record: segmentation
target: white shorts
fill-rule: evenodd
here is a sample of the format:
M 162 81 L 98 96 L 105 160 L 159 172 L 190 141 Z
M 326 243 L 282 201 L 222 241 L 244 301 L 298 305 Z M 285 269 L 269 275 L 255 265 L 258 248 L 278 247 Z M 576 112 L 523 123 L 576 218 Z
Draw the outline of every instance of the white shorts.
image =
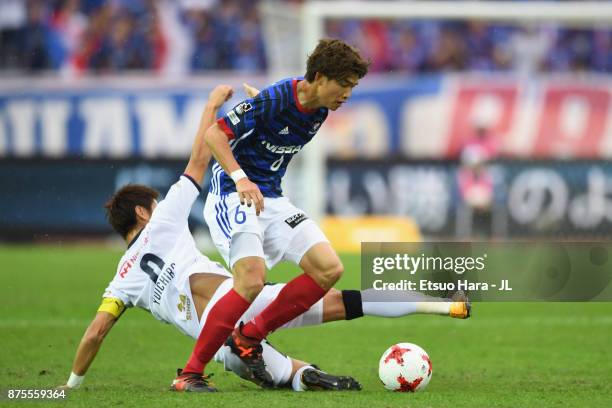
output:
M 320 242 L 329 242 L 321 230 L 314 221 L 308 219 L 304 212 L 292 204 L 287 197 L 271 198 L 264 198 L 264 210 L 258 217 L 255 212 L 255 208 L 241 205 L 238 194 L 220 195 L 209 193 L 206 202 L 204 210 L 204 217 L 207 223 L 213 240 L 219 252 L 230 267 L 239 259 L 250 256 L 256 256 L 263 257 L 267 267 L 271 268 L 279 262 L 284 260 L 299 264 L 304 254 L 314 245 Z M 230 247 L 232 239 L 235 235 L 243 232 L 256 234 L 262 242 L 263 248 L 244 247 L 237 251 L 232 251 L 230 260 Z
M 190 285 L 190 276 L 197 273 L 205 273 L 216 274 L 228 277 L 228 280 L 232 281 L 230 272 L 225 269 L 222 265 L 209 259 L 205 255 L 200 255 L 195 263 L 182 273 L 177 275 L 172 283 L 166 287 L 158 308 L 159 316 L 152 310 L 151 313 L 157 318 L 173 325 L 186 335 L 197 338 L 201 329 L 200 323 L 198 320 Z

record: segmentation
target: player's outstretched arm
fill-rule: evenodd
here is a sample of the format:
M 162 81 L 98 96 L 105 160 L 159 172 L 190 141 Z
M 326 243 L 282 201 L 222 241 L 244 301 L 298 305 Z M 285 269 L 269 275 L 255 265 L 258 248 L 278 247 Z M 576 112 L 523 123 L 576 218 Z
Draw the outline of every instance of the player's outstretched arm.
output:
M 117 319 L 114 315 L 108 312 L 101 312 L 99 311 L 86 330 L 79 345 L 73 362 L 71 375 L 66 384 L 61 386 L 62 389 L 76 389 L 81 385 L 83 378 L 89 367 L 95 358 L 100 348 L 105 337 L 109 332 Z
M 210 149 L 204 141 L 204 134 L 215 122 L 218 110 L 233 94 L 233 89 L 228 85 L 219 85 L 211 92 L 201 117 L 200 123 L 193 146 L 189 162 L 184 173 L 191 177 L 197 182 L 201 184 L 211 157 Z
M 236 184 L 236 189 L 239 195 L 241 204 L 245 204 L 248 206 L 255 205 L 256 214 L 259 215 L 264 207 L 264 201 L 263 196 L 258 186 L 249 180 L 245 173 L 240 167 L 235 158 L 229 144 L 228 136 L 221 129 L 217 123 L 208 129 L 205 134 L 205 140 L 211 150 L 214 157 L 228 175 L 229 174 Z

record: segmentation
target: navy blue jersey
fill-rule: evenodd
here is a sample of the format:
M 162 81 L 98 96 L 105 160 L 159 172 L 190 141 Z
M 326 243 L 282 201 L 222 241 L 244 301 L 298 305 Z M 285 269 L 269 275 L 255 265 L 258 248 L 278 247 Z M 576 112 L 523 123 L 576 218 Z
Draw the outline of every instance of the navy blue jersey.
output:
M 264 197 L 278 197 L 282 195 L 281 180 L 292 157 L 301 150 L 303 146 L 313 138 L 328 115 L 328 108 L 308 110 L 301 106 L 297 97 L 297 83 L 303 78 L 289 78 L 278 82 L 264 89 L 254 98 L 248 99 L 236 106 L 217 122 L 219 126 L 227 135 L 235 158 L 250 180 L 258 185 Z M 214 163 L 210 192 L 223 195 L 236 191 L 235 184 L 218 163 Z

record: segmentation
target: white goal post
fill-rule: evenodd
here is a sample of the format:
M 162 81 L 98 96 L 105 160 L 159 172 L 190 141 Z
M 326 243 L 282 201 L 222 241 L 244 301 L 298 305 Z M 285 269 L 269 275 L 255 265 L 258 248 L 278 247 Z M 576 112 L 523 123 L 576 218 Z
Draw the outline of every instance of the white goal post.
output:
M 541 1 L 519 2 L 493 1 L 306 1 L 299 7 L 274 1 L 263 1 L 261 7 L 270 71 L 270 75 L 303 75 L 307 55 L 313 50 L 319 39 L 325 37 L 325 19 L 378 19 L 395 20 L 400 19 L 473 20 L 514 22 L 518 24 L 530 22 L 535 23 L 558 22 L 571 26 L 608 26 L 612 24 L 612 2 L 596 1 L 571 1 L 563 2 Z M 323 140 L 315 137 L 303 153 L 297 169 L 297 177 L 302 185 L 297 190 L 303 193 L 299 200 L 299 204 L 313 219 L 319 219 L 325 214 L 325 162 Z M 296 57 L 295 49 L 301 50 L 301 54 Z

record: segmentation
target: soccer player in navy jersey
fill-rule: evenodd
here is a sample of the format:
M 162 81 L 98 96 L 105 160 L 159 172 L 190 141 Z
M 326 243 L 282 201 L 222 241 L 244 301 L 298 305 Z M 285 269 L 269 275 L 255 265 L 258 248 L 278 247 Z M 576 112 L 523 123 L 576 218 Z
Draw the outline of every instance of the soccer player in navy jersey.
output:
M 308 59 L 305 77 L 281 80 L 264 89 L 255 97 L 238 104 L 206 132 L 205 139 L 215 158 L 211 187 L 204 211 L 205 218 L 216 246 L 234 274 L 233 287 L 212 308 L 182 375 L 200 374 L 224 342 L 250 368 L 252 380 L 264 386 L 272 384 L 263 359 L 261 341 L 270 333 L 306 311 L 324 296 L 343 274 L 343 265 L 320 228 L 286 198 L 282 196 L 281 180 L 291 159 L 313 138 L 327 117 L 329 110 L 335 111 L 350 98 L 353 89 L 367 73 L 369 64 L 356 49 L 338 39 L 322 39 Z M 274 301 L 247 323 L 234 329 L 236 323 L 264 287 L 266 270 L 283 260 L 287 260 L 300 266 L 303 273 L 285 285 Z

